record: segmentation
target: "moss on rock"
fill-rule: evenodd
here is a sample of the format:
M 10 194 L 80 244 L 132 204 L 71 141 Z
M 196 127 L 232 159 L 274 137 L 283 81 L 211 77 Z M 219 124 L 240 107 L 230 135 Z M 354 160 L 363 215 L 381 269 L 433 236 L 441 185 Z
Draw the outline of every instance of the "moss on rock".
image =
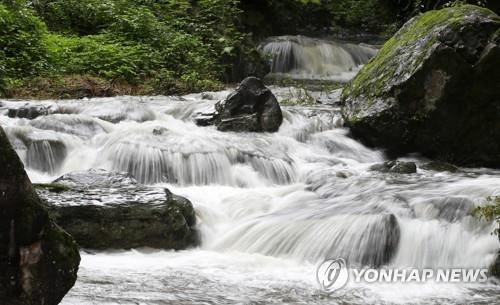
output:
M 463 5 L 425 13 L 414 18 L 406 24 L 385 44 L 376 57 L 371 60 L 345 88 L 342 95 L 342 115 L 354 135 L 369 145 L 387 148 L 395 155 L 416 151 L 436 159 L 464 165 L 500 167 L 500 89 L 498 85 L 500 81 L 500 51 L 499 38 L 500 17 L 487 9 L 469 5 Z

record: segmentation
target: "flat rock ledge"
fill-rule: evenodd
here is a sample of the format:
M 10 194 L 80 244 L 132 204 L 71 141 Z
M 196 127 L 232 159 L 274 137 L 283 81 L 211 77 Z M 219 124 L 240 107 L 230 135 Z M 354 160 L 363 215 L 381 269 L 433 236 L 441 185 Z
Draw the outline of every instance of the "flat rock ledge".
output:
M 51 184 L 37 185 L 38 192 L 46 202 L 49 213 L 62 227 L 74 237 L 79 245 L 84 248 L 100 250 L 107 249 L 126 249 L 146 247 L 161 249 L 172 249 L 179 250 L 197 246 L 199 242 L 198 234 L 195 227 L 196 223 L 196 216 L 191 202 L 185 198 L 172 194 L 169 190 L 142 185 L 125 173 L 94 170 L 70 173 L 59 178 Z

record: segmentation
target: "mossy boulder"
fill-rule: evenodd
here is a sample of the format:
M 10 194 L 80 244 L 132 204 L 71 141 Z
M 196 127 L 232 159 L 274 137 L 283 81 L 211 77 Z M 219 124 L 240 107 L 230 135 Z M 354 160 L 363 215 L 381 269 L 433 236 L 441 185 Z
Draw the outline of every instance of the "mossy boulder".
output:
M 199 240 L 196 228 L 196 216 L 191 202 L 185 198 L 172 194 L 169 190 L 141 185 L 126 173 L 112 172 L 96 169 L 71 173 L 58 178 L 53 184 L 38 185 L 39 194 L 47 201 L 47 208 L 58 224 L 73 236 L 81 247 L 91 249 L 126 249 L 144 247 L 181 250 L 198 245 Z
M 76 281 L 80 258 L 77 245 L 72 237 L 55 224 L 43 207 L 42 201 L 37 194 L 24 170 L 23 164 L 12 147 L 3 129 L 0 128 L 0 192 L 0 304 L 19 305 L 54 305 L 59 303 Z
M 383 47 L 375 58 L 371 60 L 345 88 L 342 95 L 342 115 L 353 136 L 372 146 L 383 147 L 395 156 L 410 152 L 419 152 L 431 158 L 460 165 L 500 167 L 500 49 L 500 17 L 487 9 L 469 5 L 463 5 L 428 12 L 412 19 L 399 30 Z

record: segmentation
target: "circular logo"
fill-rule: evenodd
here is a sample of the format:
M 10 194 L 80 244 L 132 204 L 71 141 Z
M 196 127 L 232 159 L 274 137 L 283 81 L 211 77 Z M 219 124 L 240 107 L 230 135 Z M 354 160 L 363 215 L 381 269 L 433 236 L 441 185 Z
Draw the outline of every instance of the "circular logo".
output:
M 318 283 L 323 291 L 328 292 L 332 292 L 339 289 L 343 288 L 347 284 L 349 276 L 346 261 L 341 258 L 337 259 L 328 259 L 318 266 L 317 271 L 317 279 Z

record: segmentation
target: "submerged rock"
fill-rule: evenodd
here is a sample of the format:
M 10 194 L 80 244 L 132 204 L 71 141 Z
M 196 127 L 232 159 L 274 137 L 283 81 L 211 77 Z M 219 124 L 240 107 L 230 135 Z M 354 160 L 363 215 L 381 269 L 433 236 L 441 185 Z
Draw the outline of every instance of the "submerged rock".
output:
M 174 195 L 170 191 L 146 186 L 139 184 L 130 176 L 126 174 L 101 170 L 91 170 L 67 174 L 56 180 L 50 185 L 43 185 L 39 187 L 40 194 L 48 203 L 49 212 L 64 229 L 74 236 L 80 246 L 93 249 L 127 249 L 141 247 L 148 247 L 166 249 L 184 249 L 198 244 L 198 236 L 195 229 L 196 217 L 192 204 L 185 198 Z
M 266 87 L 260 79 L 253 77 L 249 77 L 242 81 L 238 88 L 224 100 L 215 104 L 216 111 L 213 115 L 207 114 L 202 114 L 196 121 L 197 125 L 204 126 L 215 124 L 220 131 L 253 132 L 277 132 L 283 120 L 283 118 L 280 106 L 274 94 Z
M 431 161 L 421 166 L 422 169 L 435 171 L 440 172 L 449 172 L 454 173 L 459 171 L 459 168 L 451 164 L 444 162 L 435 161 Z
M 63 163 L 67 155 L 68 151 L 64 137 L 51 132 L 41 131 L 36 129 L 21 127 L 6 127 L 5 130 L 11 142 L 11 144 L 18 153 L 20 157 L 24 160 L 26 167 L 49 173 L 53 173 L 59 170 Z
M 50 110 L 49 108 L 42 105 L 25 105 L 18 108 L 12 108 L 8 109 L 8 111 L 7 115 L 11 118 L 25 118 L 31 120 L 43 115 L 48 115 Z
M 435 159 L 468 166 L 500 167 L 500 68 L 500 17 L 489 10 L 469 5 L 464 5 L 425 13 L 414 18 L 406 24 L 387 42 L 374 59 L 369 62 L 343 91 L 342 102 L 342 114 L 353 135 L 369 145 L 388 148 L 394 155 L 417 151 Z
M 428 199 L 424 199 L 420 202 L 414 204 L 413 207 L 414 212 L 417 218 L 438 219 L 452 223 L 459 222 L 472 214 L 475 206 L 474 201 L 473 201 L 465 196 L 450 196 L 440 197 L 436 196 Z
M 40 140 L 32 140 L 27 147 L 26 166 L 30 168 L 39 170 L 43 172 L 53 173 L 59 170 L 67 155 L 67 150 L 66 146 L 62 141 L 58 140 L 50 139 L 46 140 L 42 139 Z
M 19 305 L 54 305 L 59 303 L 64 296 L 75 283 L 80 259 L 78 248 L 72 237 L 56 225 L 42 206 L 42 202 L 33 188 L 29 179 L 24 170 L 22 163 L 10 144 L 6 135 L 0 126 L 0 164 L 2 168 L 0 174 L 0 304 Z
M 410 174 L 415 173 L 417 172 L 417 168 L 415 163 L 414 162 L 392 161 L 387 161 L 387 162 L 376 164 L 370 167 L 371 172 L 372 171 L 377 171 L 385 173 Z
M 378 268 L 389 263 L 396 253 L 400 241 L 401 231 L 397 219 L 394 214 L 387 214 L 382 217 L 381 221 L 368 232 L 366 238 L 370 243 L 365 248 L 365 250 L 360 258 L 360 262 L 361 266 L 370 266 L 376 268 Z

